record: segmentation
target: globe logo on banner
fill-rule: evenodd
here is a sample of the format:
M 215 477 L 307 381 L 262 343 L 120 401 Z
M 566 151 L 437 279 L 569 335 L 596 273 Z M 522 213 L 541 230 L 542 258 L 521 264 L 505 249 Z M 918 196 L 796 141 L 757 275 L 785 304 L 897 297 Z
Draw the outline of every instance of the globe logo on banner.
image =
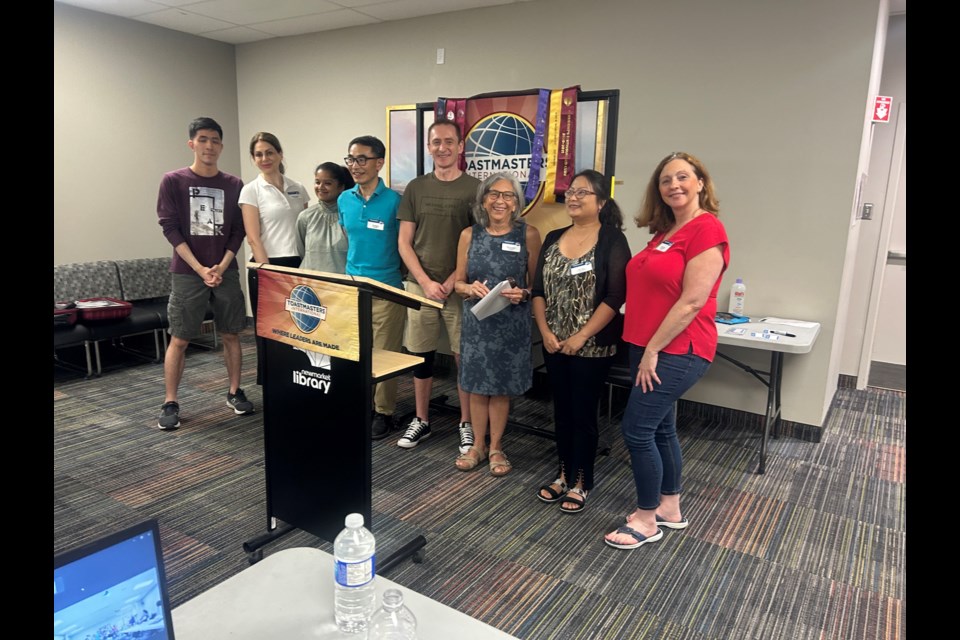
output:
M 535 135 L 534 127 L 522 117 L 509 113 L 496 113 L 487 116 L 478 121 L 466 136 L 464 153 L 466 164 L 466 172 L 482 181 L 494 174 L 504 172 L 512 175 L 521 183 L 521 190 L 525 189 L 531 173 L 531 156 Z M 528 202 L 523 214 L 532 207 L 533 202 Z M 535 169 L 540 172 L 540 166 Z
M 309 287 L 305 285 L 298 285 L 290 292 L 290 298 L 286 300 L 285 307 L 298 329 L 304 333 L 310 333 L 316 330 L 325 317 L 326 313 L 326 308 L 322 306 L 316 293 Z

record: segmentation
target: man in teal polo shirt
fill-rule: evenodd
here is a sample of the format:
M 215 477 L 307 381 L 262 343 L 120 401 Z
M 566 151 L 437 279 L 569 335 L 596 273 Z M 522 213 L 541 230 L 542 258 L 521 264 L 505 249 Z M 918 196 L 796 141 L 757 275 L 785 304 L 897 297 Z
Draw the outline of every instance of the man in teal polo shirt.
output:
M 385 145 L 375 136 L 360 136 L 350 142 L 347 155 L 344 160 L 356 183 L 355 187 L 342 193 L 338 199 L 340 220 L 348 239 L 346 274 L 367 277 L 402 290 L 401 260 L 398 248 L 399 223 L 397 218 L 400 196 L 385 185 L 378 175 L 385 162 Z M 401 351 L 406 309 L 397 304 L 375 298 L 372 303 L 373 348 L 397 352 Z M 372 436 L 375 440 L 385 438 L 394 426 L 394 413 L 396 402 L 397 378 L 376 384 L 374 396 L 374 412 L 372 424 Z

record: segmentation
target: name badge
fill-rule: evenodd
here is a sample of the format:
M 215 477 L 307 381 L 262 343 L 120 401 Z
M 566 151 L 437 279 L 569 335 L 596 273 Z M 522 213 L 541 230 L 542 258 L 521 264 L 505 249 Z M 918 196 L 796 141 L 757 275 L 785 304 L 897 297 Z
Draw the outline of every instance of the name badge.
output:
M 383 231 L 385 227 L 384 222 L 379 220 L 367 220 L 367 228 L 380 231 Z
M 571 275 L 576 275 L 590 271 L 593 269 L 592 262 L 587 261 L 571 265 L 570 270 Z
M 519 253 L 521 249 L 520 243 L 511 241 L 503 241 L 502 244 L 502 251 L 512 252 Z
M 669 241 L 663 240 L 655 249 L 660 252 L 665 252 L 671 247 L 673 243 Z
M 299 197 L 301 193 L 297 190 L 291 190 L 287 192 L 287 195 L 291 197 Z

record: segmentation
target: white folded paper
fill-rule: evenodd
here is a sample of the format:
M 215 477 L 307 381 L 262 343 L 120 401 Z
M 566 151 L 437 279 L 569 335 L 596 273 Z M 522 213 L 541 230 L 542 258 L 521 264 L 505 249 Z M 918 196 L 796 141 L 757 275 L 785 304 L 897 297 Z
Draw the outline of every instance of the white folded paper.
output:
M 510 304 L 510 299 L 500 295 L 502 291 L 512 287 L 506 279 L 491 289 L 488 294 L 478 301 L 471 309 L 472 313 L 476 316 L 478 320 L 482 320 L 502 310 Z
M 758 321 L 762 323 L 777 324 L 802 328 L 814 328 L 819 324 L 815 322 L 812 322 L 788 319 L 784 319 L 775 317 L 764 317 Z

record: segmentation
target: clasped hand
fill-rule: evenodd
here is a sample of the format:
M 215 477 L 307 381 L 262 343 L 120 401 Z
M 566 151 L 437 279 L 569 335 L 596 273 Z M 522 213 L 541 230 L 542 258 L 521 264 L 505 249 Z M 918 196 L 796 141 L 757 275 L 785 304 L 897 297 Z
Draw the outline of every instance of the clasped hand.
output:
M 543 336 L 543 344 L 548 353 L 552 354 L 559 352 L 565 355 L 574 355 L 582 349 L 587 340 L 587 338 L 578 332 L 570 336 L 564 340 L 559 340 L 554 333 L 549 332 Z
M 220 285 L 223 279 L 219 271 L 219 265 L 216 266 L 203 268 L 201 273 L 204 283 L 209 287 L 214 288 Z

